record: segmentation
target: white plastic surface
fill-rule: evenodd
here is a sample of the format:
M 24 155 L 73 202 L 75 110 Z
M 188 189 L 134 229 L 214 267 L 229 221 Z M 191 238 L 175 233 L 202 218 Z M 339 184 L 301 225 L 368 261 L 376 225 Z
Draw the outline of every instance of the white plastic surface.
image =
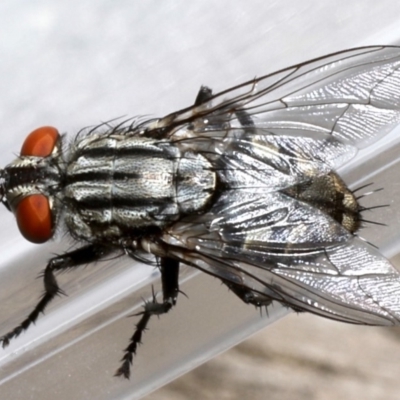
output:
M 400 2 L 375 0 L 322 2 L 312 1 L 197 1 L 84 1 L 72 0 L 67 2 L 14 0 L 0 2 L 0 113 L 1 117 L 0 158 L 2 167 L 11 161 L 29 132 L 40 125 L 53 125 L 72 136 L 81 128 L 121 116 L 147 115 L 158 116 L 192 104 L 201 84 L 206 84 L 216 91 L 289 65 L 338 50 L 369 44 L 399 44 L 400 32 L 398 25 Z M 55 300 L 44 317 L 4 351 L 0 350 L 0 397 L 28 399 L 129 399 L 138 398 L 226 349 L 285 314 L 285 310 L 277 306 L 269 310 L 269 318 L 263 317 L 252 307 L 245 306 L 214 279 L 187 268 L 182 275 L 182 289 L 189 297 L 180 296 L 177 307 L 168 315 L 152 320 L 134 363 L 132 381 L 112 378 L 138 317 L 125 318 L 139 311 L 143 299 L 151 294 L 151 282 L 159 289 L 158 274 L 153 269 L 125 259 L 101 263 L 59 275 L 60 285 L 70 296 Z M 0 248 L 0 335 L 15 326 L 31 309 L 42 291 L 42 281 L 36 278 L 51 254 L 69 249 L 71 242 L 60 232 L 58 242 L 39 246 L 28 244 L 19 234 L 12 215 L 4 208 L 1 212 Z M 345 169 L 347 181 L 359 186 L 365 182 L 375 182 L 374 188 L 386 188 L 366 200 L 374 204 L 390 203 L 390 207 L 376 210 L 372 219 L 390 224 L 387 228 L 373 226 L 362 234 L 381 248 L 387 256 L 394 257 L 399 253 L 400 190 L 398 158 L 400 147 L 396 131 Z

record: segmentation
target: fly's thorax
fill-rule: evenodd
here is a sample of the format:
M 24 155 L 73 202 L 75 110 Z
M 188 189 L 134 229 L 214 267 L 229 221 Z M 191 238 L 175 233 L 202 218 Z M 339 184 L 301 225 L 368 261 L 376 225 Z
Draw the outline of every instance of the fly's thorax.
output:
M 332 172 L 325 175 L 317 176 L 308 181 L 291 187 L 282 191 L 292 197 L 309 204 L 319 209 L 329 215 L 351 233 L 356 232 L 360 227 L 360 207 L 355 196 L 339 176 L 336 173 Z
M 182 153 L 176 145 L 167 140 L 158 140 L 137 136 L 112 134 L 107 136 L 92 135 L 75 144 L 71 151 L 70 158 L 67 164 L 64 197 L 66 206 L 65 221 L 72 235 L 79 238 L 89 238 L 98 237 L 116 239 L 139 232 L 147 232 L 155 228 L 161 228 L 179 219 L 184 215 L 201 211 L 207 205 L 214 191 L 216 178 L 209 162 L 201 155 L 188 152 Z

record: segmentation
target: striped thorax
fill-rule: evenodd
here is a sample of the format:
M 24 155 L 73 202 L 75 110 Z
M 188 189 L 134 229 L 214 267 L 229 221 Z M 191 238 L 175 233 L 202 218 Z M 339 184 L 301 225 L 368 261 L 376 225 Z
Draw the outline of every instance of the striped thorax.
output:
M 139 232 L 143 233 L 153 229 L 161 228 L 187 214 L 199 212 L 206 206 L 215 188 L 216 178 L 209 162 L 201 155 L 188 152 L 182 153 L 177 145 L 167 140 L 156 140 L 138 136 L 113 134 L 108 136 L 93 135 L 76 142 L 72 149 L 66 170 L 66 181 L 64 191 L 64 198 L 67 205 L 66 210 L 65 221 L 72 233 L 81 238 L 105 237 L 116 241 L 122 237 L 131 237 Z

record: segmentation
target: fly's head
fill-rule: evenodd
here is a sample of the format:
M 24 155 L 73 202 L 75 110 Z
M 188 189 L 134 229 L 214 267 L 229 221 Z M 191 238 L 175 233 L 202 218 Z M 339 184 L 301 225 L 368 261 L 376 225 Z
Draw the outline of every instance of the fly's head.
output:
M 58 210 L 57 192 L 59 192 L 61 183 L 61 137 L 55 128 L 46 126 L 35 130 L 28 135 L 22 146 L 19 157 L 0 171 L 0 194 L 2 203 L 15 214 L 20 233 L 28 240 L 35 243 L 44 243 L 53 236 L 57 220 Z

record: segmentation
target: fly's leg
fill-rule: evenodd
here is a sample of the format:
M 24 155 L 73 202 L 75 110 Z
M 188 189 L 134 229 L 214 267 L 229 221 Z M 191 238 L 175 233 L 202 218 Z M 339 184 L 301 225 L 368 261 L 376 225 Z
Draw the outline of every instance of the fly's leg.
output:
M 35 323 L 40 314 L 44 312 L 48 304 L 59 294 L 64 294 L 58 285 L 54 275 L 54 271 L 72 268 L 99 260 L 105 255 L 110 253 L 112 249 L 101 245 L 93 244 L 69 252 L 62 255 L 56 256 L 50 259 L 43 273 L 44 288 L 45 290 L 42 297 L 32 312 L 15 328 L 0 338 L 3 348 L 7 346 L 10 340 L 18 336 L 24 331 L 28 329 L 31 324 Z
M 206 86 L 201 86 L 201 87 L 197 95 L 194 105 L 198 106 L 207 102 L 212 98 L 212 89 Z M 240 124 L 244 127 L 254 127 L 254 123 L 250 115 L 245 110 L 241 109 L 237 109 L 235 110 L 234 111 L 236 116 L 239 121 Z
M 257 307 L 263 307 L 267 308 L 275 300 L 285 307 L 290 309 L 297 313 L 305 312 L 302 308 L 293 305 L 287 302 L 282 298 L 281 299 L 269 297 L 268 295 L 264 294 L 258 293 L 240 285 L 232 283 L 228 281 L 223 281 L 226 286 L 246 304 L 251 304 Z
M 223 281 L 233 293 L 239 297 L 244 303 L 248 304 L 252 304 L 258 307 L 268 307 L 272 303 L 273 299 L 266 295 L 261 294 L 253 291 L 252 290 L 240 285 L 232 283 L 228 281 Z
M 235 111 L 236 116 L 243 127 L 248 127 L 246 128 L 253 127 L 254 129 L 254 123 L 250 115 L 245 111 L 241 109 L 239 109 Z
M 162 303 L 158 303 L 154 294 L 152 300 L 144 304 L 144 311 L 137 315 L 142 315 L 142 316 L 137 325 L 134 333 L 130 340 L 130 343 L 125 350 L 125 354 L 121 360 L 122 363 L 119 369 L 116 371 L 115 376 L 123 376 L 128 380 L 130 377 L 130 368 L 132 364 L 133 357 L 136 353 L 138 345 L 141 344 L 142 335 L 146 328 L 151 316 L 155 315 L 159 316 L 166 313 L 175 305 L 179 291 L 179 262 L 169 258 L 161 258 L 160 265 L 162 285 L 163 299 Z
M 206 102 L 212 97 L 212 91 L 209 87 L 205 86 L 201 86 L 196 98 L 194 105 L 194 106 L 198 106 L 205 103 Z

